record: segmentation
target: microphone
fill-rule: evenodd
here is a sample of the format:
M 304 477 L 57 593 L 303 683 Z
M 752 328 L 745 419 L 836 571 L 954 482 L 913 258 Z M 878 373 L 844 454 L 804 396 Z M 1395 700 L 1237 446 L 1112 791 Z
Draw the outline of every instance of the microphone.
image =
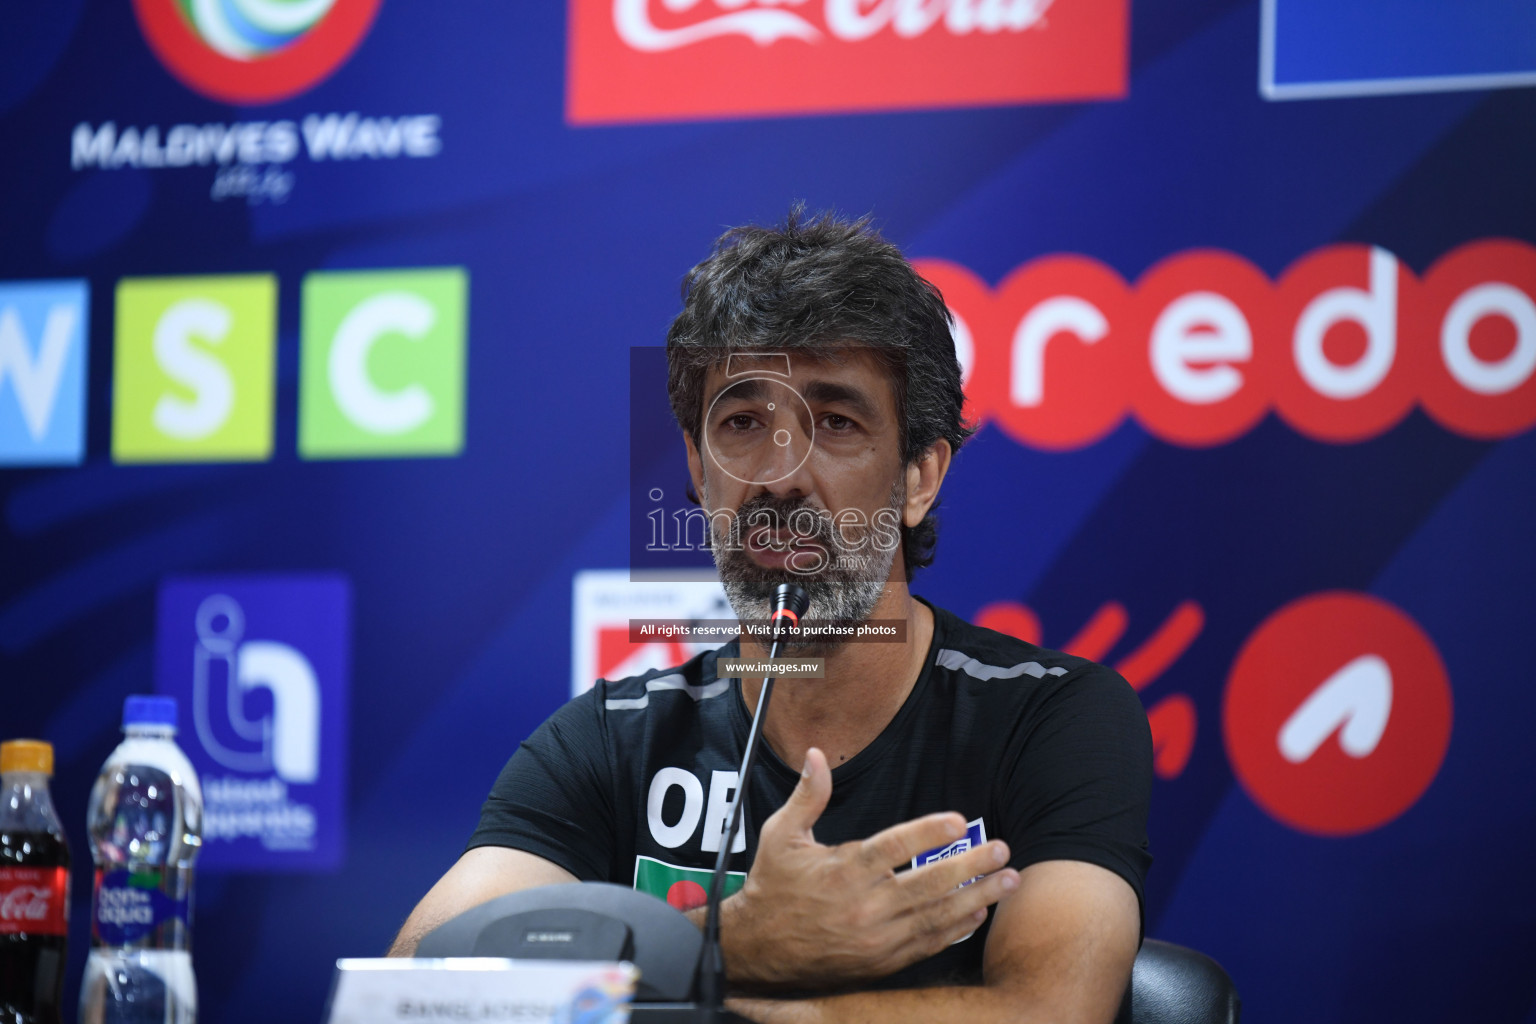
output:
M 772 675 L 765 678 L 749 731 L 727 829 L 720 846 L 707 895 L 705 928 L 698 973 L 700 1006 L 704 1020 L 713 1024 L 723 1012 L 725 969 L 719 936 L 720 906 L 730 851 L 740 827 L 749 774 L 754 763 L 775 679 Z M 808 608 L 810 597 L 802 587 L 793 583 L 779 584 L 774 593 L 770 623 L 773 628 L 768 656 L 770 662 L 777 658 L 789 630 L 797 626 Z

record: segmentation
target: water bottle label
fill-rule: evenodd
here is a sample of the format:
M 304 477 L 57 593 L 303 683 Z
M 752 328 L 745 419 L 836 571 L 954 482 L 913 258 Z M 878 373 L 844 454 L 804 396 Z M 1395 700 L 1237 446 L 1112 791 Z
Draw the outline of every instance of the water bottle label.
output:
M 98 872 L 93 911 L 93 925 L 96 938 L 103 944 L 110 946 L 124 946 L 138 944 L 150 937 L 164 924 L 174 919 L 187 923 L 189 914 L 188 900 L 185 894 L 179 899 L 164 893 L 161 887 L 162 875 L 160 871 L 137 872 L 119 871 Z
M 64 935 L 67 931 L 68 903 L 68 870 L 62 867 L 0 867 L 0 935 L 26 934 L 43 935 Z

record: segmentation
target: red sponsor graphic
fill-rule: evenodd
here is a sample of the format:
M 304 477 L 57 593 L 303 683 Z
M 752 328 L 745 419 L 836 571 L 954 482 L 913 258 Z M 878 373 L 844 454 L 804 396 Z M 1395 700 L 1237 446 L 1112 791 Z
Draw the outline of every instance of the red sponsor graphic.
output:
M 1297 599 L 1270 616 L 1248 639 L 1231 669 L 1224 702 L 1223 723 L 1227 752 L 1236 776 L 1254 801 L 1278 821 L 1306 833 L 1344 837 L 1373 830 L 1397 818 L 1416 802 L 1435 778 L 1448 748 L 1452 723 L 1452 698 L 1446 670 L 1430 638 L 1404 612 L 1382 599 L 1354 592 L 1325 592 Z
M 659 627 L 654 636 L 637 633 L 635 622 L 668 624 L 735 618 L 712 570 L 693 579 L 664 582 L 631 580 L 629 570 L 583 570 L 573 578 L 572 664 L 572 695 L 583 693 L 599 678 L 614 681 L 656 669 L 680 665 L 699 653 L 719 646 L 721 641 L 680 639 Z
M 576 124 L 963 106 L 1120 97 L 1126 93 L 1128 0 L 570 0 L 568 118 Z
M 1078 448 L 1099 440 L 1131 413 L 1152 435 L 1193 448 L 1229 442 L 1245 433 L 1272 410 L 1304 436 L 1342 444 L 1376 436 L 1394 426 L 1416 402 L 1446 428 L 1469 437 L 1493 439 L 1515 435 L 1536 424 L 1536 247 L 1515 240 L 1474 241 L 1442 257 L 1420 278 L 1383 248 L 1352 244 L 1328 246 L 1301 258 L 1274 283 L 1244 258 L 1215 249 L 1173 254 L 1148 270 L 1132 288 L 1104 264 L 1073 253 L 1043 257 L 1016 269 L 993 290 L 963 266 L 939 260 L 918 260 L 918 269 L 940 289 L 964 326 L 960 348 L 967 350 L 967 412 L 975 420 L 991 420 L 1020 443 L 1051 450 Z
M 1112 666 L 1139 692 L 1161 676 L 1191 645 L 1204 627 L 1204 611 L 1196 601 L 1184 601 L 1142 642 Z M 1171 780 L 1183 774 L 1193 750 L 1197 727 L 1197 713 L 1193 701 L 1185 694 L 1175 693 L 1150 706 L 1147 712 L 1153 743 L 1153 768 L 1158 777 Z M 1094 661 L 1101 661 L 1123 636 L 1130 620 L 1124 607 L 1118 601 L 1104 603 L 1060 650 Z M 1028 607 L 1009 600 L 986 605 L 973 617 L 976 624 L 1038 645 L 1042 641 L 1039 618 Z
M 666 640 L 650 641 L 637 641 L 632 639 L 629 627 L 605 627 L 598 630 L 598 648 L 597 667 L 598 679 L 617 680 L 638 675 L 656 668 L 663 668 L 683 664 L 691 656 L 681 643 Z
M 134 0 L 134 8 L 143 34 L 156 56 L 183 84 L 212 99 L 241 104 L 266 104 L 293 96 L 318 84 L 349 58 L 373 22 L 381 0 L 333 0 L 329 3 L 275 4 L 270 0 L 231 6 L 214 3 L 187 6 L 175 0 Z M 252 15 L 264 16 L 259 22 Z
M 67 931 L 68 871 L 64 868 L 0 867 L 0 934 L 19 934 L 65 935 Z

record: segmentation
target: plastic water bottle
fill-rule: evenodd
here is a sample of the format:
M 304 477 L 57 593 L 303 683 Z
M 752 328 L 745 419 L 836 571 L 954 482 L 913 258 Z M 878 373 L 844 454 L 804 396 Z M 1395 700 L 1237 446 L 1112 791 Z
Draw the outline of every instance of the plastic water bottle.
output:
M 177 709 L 174 697 L 128 697 L 123 714 L 124 741 L 109 756 L 93 788 L 88 812 L 88 830 L 95 867 L 91 950 L 81 988 L 80 1024 L 195 1024 L 198 999 L 190 952 L 193 865 L 201 844 L 202 794 L 194 769 L 174 740 Z

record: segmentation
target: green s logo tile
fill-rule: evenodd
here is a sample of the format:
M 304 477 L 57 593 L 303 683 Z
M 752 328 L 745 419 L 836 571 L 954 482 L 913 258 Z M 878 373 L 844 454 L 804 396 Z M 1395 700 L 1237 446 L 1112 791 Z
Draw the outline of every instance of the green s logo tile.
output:
M 142 463 L 189 461 L 255 461 L 270 458 L 272 447 L 277 281 L 272 275 L 124 278 L 116 289 L 112 454 L 117 463 Z
M 463 449 L 465 377 L 467 274 L 461 267 L 395 271 L 317 272 L 305 276 L 303 287 L 299 452 L 306 459 L 366 457 L 456 455 Z

